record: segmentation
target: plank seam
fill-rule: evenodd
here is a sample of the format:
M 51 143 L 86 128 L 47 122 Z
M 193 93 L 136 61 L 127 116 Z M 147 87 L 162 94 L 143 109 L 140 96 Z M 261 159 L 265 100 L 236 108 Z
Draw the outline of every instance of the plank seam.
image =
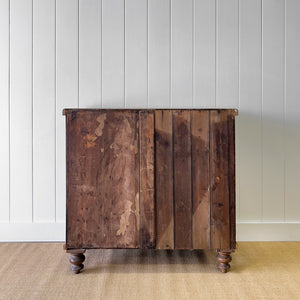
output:
M 54 131 L 54 220 L 56 223 L 56 217 L 57 197 L 57 192 L 56 194 L 57 186 L 57 175 L 56 177 L 57 168 L 56 163 L 57 165 L 57 152 L 56 154 L 57 140 L 56 142 L 57 136 L 56 132 L 57 124 L 56 114 L 57 108 L 57 19 L 56 14 L 57 0 L 55 0 L 54 3 L 54 71 L 54 101 L 54 126 L 55 124 Z
M 172 191 L 173 209 L 173 249 L 176 249 L 176 219 L 175 204 L 176 206 L 175 199 L 175 185 L 174 183 L 175 177 L 174 154 L 174 114 L 174 110 L 170 111 L 171 115 L 172 137 L 172 145 L 171 149 L 172 153 Z
M 211 111 L 208 112 L 209 118 L 209 125 L 208 123 L 209 129 L 209 237 L 210 239 L 208 245 L 209 243 L 209 248 L 212 248 L 211 239 L 212 230 L 211 229 L 211 214 L 212 196 L 212 178 L 211 163 L 212 165 L 211 158 L 211 143 L 212 138 L 211 123 Z
M 170 1 L 169 4 L 169 78 L 169 99 L 170 107 L 174 106 L 172 105 L 172 98 L 172 0 L 168 0 Z M 173 119 L 173 112 L 172 114 L 172 121 Z
M 142 229 L 141 216 L 141 196 L 142 198 L 141 191 L 141 165 L 142 167 L 141 160 L 141 148 L 142 142 L 141 140 L 142 136 L 141 131 L 142 133 L 142 127 L 141 129 L 142 124 L 141 119 L 142 111 L 138 111 L 137 116 L 138 116 L 139 130 L 138 129 L 139 137 L 139 145 L 138 149 L 139 153 L 139 175 L 139 229 L 138 227 L 139 234 L 139 238 L 140 246 L 142 249 L 144 245 L 142 243 L 142 232 L 141 227 Z
M 263 0 L 261 0 L 261 117 L 261 125 L 260 123 L 261 131 L 261 216 L 260 221 L 264 220 L 263 219 L 263 195 L 264 191 L 263 182 L 263 170 L 264 172 L 263 165 L 263 153 L 264 155 L 263 147 L 264 143 L 263 142 L 263 138 L 264 136 L 263 131 L 264 127 L 263 122 L 263 99 L 264 101 L 263 92 L 264 88 L 263 87 L 263 70 L 264 72 L 263 65 L 263 49 L 264 51 L 263 42 Z
M 79 85 L 80 78 L 79 73 L 80 75 L 80 44 L 79 46 L 80 36 L 80 0 L 77 0 L 77 103 L 78 109 L 80 106 L 80 83 Z
M 124 62 L 123 63 L 124 70 L 123 71 L 123 82 L 124 88 L 123 86 L 124 93 L 123 98 L 124 96 L 123 104 L 126 109 L 126 0 L 123 0 L 123 14 L 124 18 L 123 23 L 123 35 L 124 51 L 123 58 Z
M 193 188 L 194 184 L 193 179 L 193 136 L 192 132 L 193 126 L 192 127 L 193 121 L 193 112 L 191 111 L 189 111 L 190 115 L 190 152 L 191 166 L 191 170 L 190 174 L 191 178 L 190 180 L 191 184 L 191 212 L 190 210 L 191 216 L 191 247 L 193 248 L 194 241 L 193 240 L 193 231 L 194 233 L 193 227 L 194 229 L 193 222 L 194 203 L 193 198 Z
M 218 58 L 217 60 L 218 52 L 218 0 L 215 0 L 215 106 L 214 104 L 215 108 L 217 105 L 217 91 L 218 77 L 217 73 L 218 69 Z
M 33 133 L 34 129 L 33 108 L 34 88 L 34 66 L 33 68 L 34 62 L 34 29 L 33 31 L 34 20 L 33 16 L 34 12 L 34 7 L 33 9 L 34 4 L 33 0 L 31 0 L 31 88 L 31 139 L 31 198 L 31 218 L 32 224 L 34 221 L 34 180 L 33 176 L 34 172 L 34 155 L 33 151 L 34 147 L 34 135 Z
M 10 52 L 11 46 L 11 17 L 10 4 L 11 6 L 10 0 L 9 1 L 8 9 L 9 21 L 9 36 L 8 51 L 8 57 L 9 63 L 8 61 L 9 66 L 8 75 L 8 85 L 9 83 L 8 90 L 8 111 L 9 131 L 8 136 L 9 142 L 8 140 L 9 146 L 8 144 L 9 150 L 9 175 L 9 194 L 8 217 L 8 221 L 10 224 L 11 220 L 11 56 Z
M 283 163 L 284 164 L 283 169 L 283 179 L 284 177 L 283 184 L 283 220 L 286 221 L 286 152 L 287 154 L 286 147 L 286 142 L 285 144 L 286 138 L 286 119 L 287 121 L 286 114 L 286 26 L 287 28 L 286 21 L 286 0 L 284 0 L 284 72 L 283 95 L 284 105 L 283 112 L 284 116 L 283 125 L 283 156 L 284 160 Z

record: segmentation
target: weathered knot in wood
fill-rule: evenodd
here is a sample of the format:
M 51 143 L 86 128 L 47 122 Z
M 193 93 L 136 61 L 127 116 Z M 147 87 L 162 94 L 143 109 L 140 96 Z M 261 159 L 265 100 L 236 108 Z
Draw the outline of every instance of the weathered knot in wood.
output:
M 216 190 L 216 189 L 220 182 L 220 177 L 218 176 L 216 176 L 212 187 L 212 191 Z

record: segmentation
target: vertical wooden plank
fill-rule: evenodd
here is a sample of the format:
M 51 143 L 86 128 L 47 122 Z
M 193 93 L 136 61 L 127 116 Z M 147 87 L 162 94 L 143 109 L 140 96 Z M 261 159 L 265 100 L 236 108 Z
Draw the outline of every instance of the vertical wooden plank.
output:
M 186 110 L 182 111 L 173 111 L 173 119 L 174 159 L 174 228 L 174 239 L 175 249 L 192 249 L 192 189 L 191 181 L 192 177 L 191 172 L 191 135 L 190 112 L 191 111 Z
M 215 6 L 216 2 L 210 0 L 194 1 L 194 79 L 194 105 L 197 107 L 215 107 L 215 78 L 216 74 L 215 69 L 215 33 L 216 27 L 215 20 L 216 22 Z
M 156 249 L 174 249 L 174 219 L 173 212 L 174 208 L 173 203 L 173 146 L 172 123 L 172 110 L 156 110 L 155 114 L 155 177 L 156 183 L 155 187 L 156 197 Z
M 0 222 L 9 222 L 9 186 L 10 172 L 9 168 L 10 154 L 10 140 L 9 135 L 10 131 L 9 126 L 9 109 L 10 105 L 9 86 L 9 64 L 10 60 L 9 47 L 9 0 L 2 0 L 0 3 L 0 83 L 0 112 L 1 110 L 0 126 L 2 133 L 2 143 L 0 149 L 0 188 L 1 192 L 0 203 L 1 210 L 0 211 Z
M 263 31 L 262 29 L 263 38 L 262 53 L 263 65 L 263 122 L 262 126 L 263 150 L 263 175 L 262 179 L 263 183 L 263 213 L 262 215 L 263 221 L 275 221 L 279 222 L 284 220 L 284 140 L 283 136 L 284 120 L 284 1 L 280 0 L 263 0 Z
M 102 103 L 103 107 L 124 107 L 124 6 L 125 0 L 102 0 Z
M 230 249 L 230 228 L 229 211 L 230 207 L 229 200 L 230 195 L 229 184 L 229 150 L 228 127 L 228 112 L 225 110 L 212 110 L 210 113 L 210 158 L 211 180 L 211 248 L 219 249 Z
M 11 195 L 10 208 L 10 221 L 15 222 L 32 222 L 32 0 L 12 0 L 10 3 L 10 53 L 10 94 L 11 98 L 10 107 L 10 125 L 11 157 L 11 177 L 10 191 Z
M 154 112 L 146 111 L 139 111 L 139 122 L 140 151 L 140 216 L 141 226 L 140 224 L 141 232 L 141 248 L 155 248 L 155 201 L 154 178 Z
M 65 120 L 62 114 L 63 108 L 70 107 L 78 107 L 78 0 L 61 0 L 56 2 L 56 221 L 64 221 L 66 211 L 65 207 L 66 189 L 65 168 L 66 162 L 65 158 L 66 154 L 65 145 Z
M 140 246 L 139 238 L 139 184 L 138 111 L 126 111 L 102 110 L 100 111 L 88 111 L 72 112 L 68 115 L 67 132 L 67 172 L 68 176 L 67 201 L 68 212 L 67 221 L 67 248 L 136 248 Z
M 55 103 L 55 11 L 55 0 L 34 0 L 33 3 L 33 217 L 34 221 L 53 222 L 55 219 L 55 120 L 56 116 Z
M 216 35 L 217 42 L 216 65 L 217 69 L 216 88 L 217 86 L 216 97 L 216 103 L 217 107 L 225 107 L 234 108 L 238 106 L 238 0 L 226 0 L 228 1 L 217 0 L 217 37 Z
M 125 107 L 147 107 L 147 78 L 148 80 L 147 71 L 147 7 L 147 0 L 126 0 L 125 3 Z
M 93 108 L 97 108 L 101 107 L 101 0 L 79 0 L 79 107 Z
M 240 146 L 239 157 L 240 177 L 239 175 L 240 185 L 240 220 L 244 222 L 251 221 L 261 222 L 262 206 L 262 140 L 261 125 L 262 90 L 261 39 L 261 0 L 255 0 L 251 1 L 245 0 L 240 0 L 240 83 L 240 99 L 239 116 L 238 137 L 237 141 Z
M 193 0 L 173 0 L 171 7 L 171 22 L 172 26 L 171 31 L 171 61 L 172 65 L 171 70 L 171 105 L 174 107 L 193 107 Z
M 232 112 L 228 112 L 228 129 L 229 151 L 229 205 L 229 211 L 230 233 L 230 249 L 236 249 L 236 180 L 235 176 L 236 172 L 235 163 L 235 114 Z
M 300 88 L 299 82 L 300 74 L 300 30 L 300 2 L 296 0 L 290 0 L 286 2 L 286 83 L 286 103 L 285 136 L 284 145 L 285 143 L 285 161 L 286 165 L 285 174 L 285 220 L 292 222 L 299 222 L 300 218 L 299 214 L 300 208 L 299 187 L 300 169 L 300 134 L 300 100 L 299 102 Z
M 148 88 L 149 106 L 154 108 L 161 107 L 170 107 L 170 0 L 152 0 L 148 2 Z
M 209 158 L 209 110 L 195 110 L 191 112 L 192 156 L 192 176 L 193 214 L 192 225 L 193 233 L 193 249 L 206 249 L 210 248 L 210 181 Z

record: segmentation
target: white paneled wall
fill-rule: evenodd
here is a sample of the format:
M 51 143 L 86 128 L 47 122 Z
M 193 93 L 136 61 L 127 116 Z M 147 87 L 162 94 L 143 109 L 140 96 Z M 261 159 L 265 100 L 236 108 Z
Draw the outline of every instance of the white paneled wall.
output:
M 300 167 L 300 1 L 294 0 L 68 0 L 0 0 L 0 107 L 1 111 L 0 186 L 0 241 L 17 241 L 64 240 L 65 204 L 65 121 L 61 110 L 66 107 L 96 108 L 135 107 L 161 107 L 200 108 L 204 107 L 239 108 L 239 116 L 237 120 L 237 206 L 238 240 L 300 240 L 300 195 L 299 191 Z

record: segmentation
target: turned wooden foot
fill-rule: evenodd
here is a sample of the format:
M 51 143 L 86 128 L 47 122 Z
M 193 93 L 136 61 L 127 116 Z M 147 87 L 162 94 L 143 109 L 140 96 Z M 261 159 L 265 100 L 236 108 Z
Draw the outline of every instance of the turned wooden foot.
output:
M 232 260 L 231 255 L 231 251 L 218 251 L 217 258 L 218 264 L 218 268 L 221 272 L 226 273 L 227 273 L 230 268 L 230 264 L 229 264 Z
M 83 263 L 85 259 L 85 254 L 84 256 L 85 250 L 85 249 L 78 249 L 74 250 L 67 250 L 67 253 L 71 253 L 70 254 L 69 262 L 71 263 L 71 271 L 76 274 L 80 273 L 80 272 L 84 267 Z

